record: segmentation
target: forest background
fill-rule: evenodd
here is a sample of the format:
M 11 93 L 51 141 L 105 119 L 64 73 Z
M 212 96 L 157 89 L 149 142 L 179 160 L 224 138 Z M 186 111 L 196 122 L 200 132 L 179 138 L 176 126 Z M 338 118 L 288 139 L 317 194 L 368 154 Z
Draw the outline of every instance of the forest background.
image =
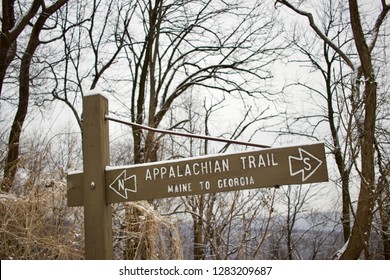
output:
M 330 179 L 327 183 L 185 197 L 113 205 L 114 257 L 118 259 L 390 259 L 389 129 L 388 32 L 390 4 L 386 0 L 364 1 L 319 0 L 315 1 L 253 0 L 240 1 L 196 0 L 113 1 L 34 0 L 30 1 L 2 0 L 0 44 L 0 179 L 1 259 L 84 259 L 83 209 L 66 207 L 66 173 L 82 169 L 82 97 L 92 89 L 106 93 L 110 103 L 110 115 L 148 126 L 265 144 L 273 147 L 318 142 L 325 142 Z M 110 124 L 110 165 L 126 165 L 248 149 L 247 147 L 157 134 L 150 131 Z

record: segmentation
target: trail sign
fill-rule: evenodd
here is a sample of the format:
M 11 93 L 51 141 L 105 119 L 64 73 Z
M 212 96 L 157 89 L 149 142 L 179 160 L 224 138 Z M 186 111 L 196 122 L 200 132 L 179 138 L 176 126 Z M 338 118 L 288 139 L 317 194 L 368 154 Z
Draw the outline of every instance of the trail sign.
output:
M 328 180 L 324 143 L 308 145 L 274 148 L 226 154 L 189 158 L 128 166 L 106 167 L 106 203 L 111 203 L 193 195 L 269 187 L 277 185 L 315 183 Z M 68 193 L 68 200 L 73 206 L 82 204 L 82 195 L 81 188 L 83 175 L 81 173 L 68 176 L 68 182 L 71 187 Z
M 324 144 L 318 144 L 277 148 L 190 158 L 129 166 L 115 167 L 108 166 L 110 157 L 109 152 L 109 135 L 108 122 L 106 116 L 108 112 L 108 100 L 101 93 L 93 91 L 83 97 L 83 166 L 84 172 L 77 172 L 69 173 L 67 177 L 68 191 L 68 206 L 84 206 L 85 254 L 86 259 L 112 259 L 113 255 L 112 236 L 112 215 L 110 203 L 192 195 L 248 189 L 288 184 L 298 184 L 319 182 L 328 180 Z

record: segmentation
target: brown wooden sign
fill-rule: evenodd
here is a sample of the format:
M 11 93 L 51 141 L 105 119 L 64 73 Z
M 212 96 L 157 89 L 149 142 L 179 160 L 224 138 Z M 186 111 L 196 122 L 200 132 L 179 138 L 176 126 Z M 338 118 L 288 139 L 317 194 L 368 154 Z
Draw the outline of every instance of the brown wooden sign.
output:
M 280 185 L 313 183 L 327 181 L 328 177 L 324 145 L 321 143 L 309 145 L 274 148 L 236 153 L 198 157 L 121 167 L 107 167 L 105 179 L 106 203 L 112 203 L 193 195 L 269 187 Z M 76 173 L 68 176 L 68 183 L 70 187 L 68 193 L 68 204 L 72 206 L 82 206 L 82 195 L 83 173 Z
M 267 149 L 237 153 L 208 156 L 122 167 L 109 167 L 110 156 L 109 151 L 109 131 L 107 115 L 108 111 L 108 100 L 104 95 L 93 90 L 83 98 L 83 172 L 73 172 L 67 176 L 69 206 L 84 206 L 85 254 L 85 259 L 112 259 L 113 255 L 112 236 L 112 215 L 110 203 L 192 195 L 249 189 L 287 184 L 298 184 L 319 182 L 328 180 L 324 148 L 323 144 Z

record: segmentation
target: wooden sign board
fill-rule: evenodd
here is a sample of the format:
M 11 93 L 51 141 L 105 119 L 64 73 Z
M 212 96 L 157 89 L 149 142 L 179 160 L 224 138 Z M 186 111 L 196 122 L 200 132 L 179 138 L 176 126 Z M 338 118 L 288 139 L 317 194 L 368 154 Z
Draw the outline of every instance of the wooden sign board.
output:
M 112 215 L 110 203 L 192 195 L 249 189 L 286 184 L 298 184 L 319 182 L 328 180 L 324 145 L 320 144 L 260 150 L 200 157 L 130 166 L 116 167 L 108 167 L 110 159 L 109 148 L 108 109 L 108 101 L 106 97 L 97 91 L 92 91 L 83 97 L 83 166 L 84 172 L 75 172 L 67 175 L 68 206 L 84 206 L 85 255 L 86 259 L 113 259 L 112 230 Z
M 209 156 L 198 157 L 128 166 L 106 168 L 106 204 L 111 203 L 183 196 L 241 190 L 292 184 L 302 184 L 327 181 L 328 177 L 324 143 L 308 145 L 284 147 Z M 68 206 L 83 206 L 83 194 L 82 190 L 83 180 L 83 173 L 79 172 L 68 175 Z

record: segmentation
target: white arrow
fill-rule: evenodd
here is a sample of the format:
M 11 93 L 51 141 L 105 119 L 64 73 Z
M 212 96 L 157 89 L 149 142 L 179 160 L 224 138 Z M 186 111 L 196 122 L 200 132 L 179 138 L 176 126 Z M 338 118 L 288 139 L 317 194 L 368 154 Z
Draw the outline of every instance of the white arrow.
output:
M 299 153 L 299 157 L 289 156 L 289 160 L 290 176 L 294 176 L 300 173 L 302 174 L 302 182 L 304 182 L 315 173 L 317 169 L 321 166 L 322 162 L 322 161 L 313 155 L 301 148 L 298 148 Z M 303 162 L 304 166 L 304 167 L 294 171 L 293 165 L 294 165 L 293 161 Z
M 136 175 L 133 175 L 129 177 L 126 176 L 126 170 L 123 170 L 123 171 L 109 186 L 112 190 L 116 192 L 117 194 L 126 199 L 128 198 L 128 191 L 136 193 L 137 191 Z M 133 179 L 134 183 L 130 188 L 126 187 L 126 183 L 129 179 Z

